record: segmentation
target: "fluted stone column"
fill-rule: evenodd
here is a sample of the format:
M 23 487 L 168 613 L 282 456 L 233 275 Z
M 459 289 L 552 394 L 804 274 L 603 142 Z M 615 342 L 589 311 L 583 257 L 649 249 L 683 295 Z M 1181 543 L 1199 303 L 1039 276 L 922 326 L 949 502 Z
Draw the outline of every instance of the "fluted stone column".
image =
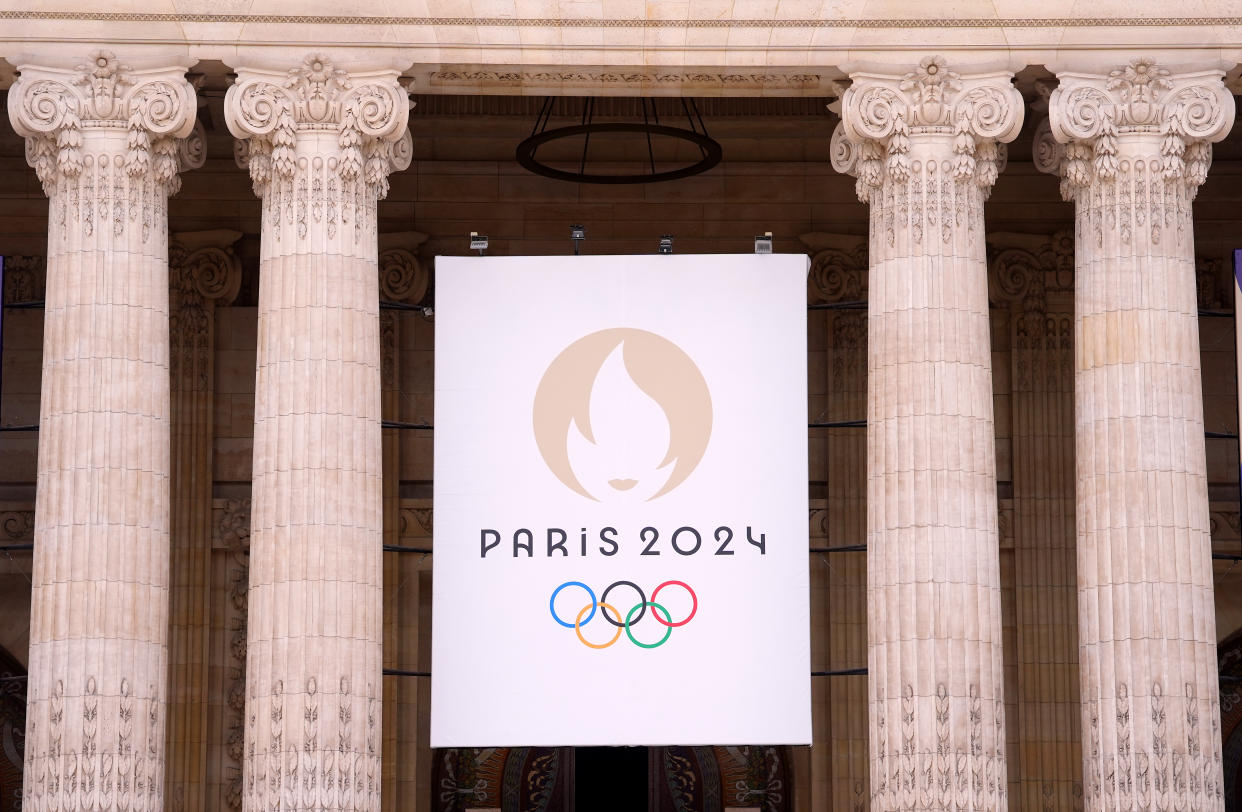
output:
M 384 748 L 383 809 L 402 810 L 416 804 L 420 760 L 418 752 L 420 693 L 430 689 L 426 681 L 394 676 L 386 678 L 384 709 Z M 400 670 L 419 670 L 419 556 L 389 552 L 384 558 L 385 629 L 383 650 L 385 667 Z M 414 306 L 426 296 L 430 285 L 430 272 L 415 253 L 427 236 L 416 232 L 387 233 L 380 236 L 379 285 L 381 300 Z M 382 400 L 381 409 L 384 420 L 417 422 L 411 408 L 402 404 L 402 352 L 415 325 L 410 321 L 424 316 L 407 311 L 387 309 L 380 314 Z M 402 454 L 402 430 L 390 429 L 383 433 L 383 519 L 385 544 L 400 545 L 402 525 L 400 490 Z
M 212 537 L 212 448 L 214 397 L 215 306 L 231 303 L 239 291 L 242 267 L 231 247 L 241 233 L 222 230 L 174 234 L 170 249 L 170 354 L 171 410 L 170 606 L 167 798 L 176 812 L 203 812 L 210 809 L 207 792 L 209 676 L 208 672 Z
M 811 753 L 813 808 L 852 810 L 867 803 L 870 760 L 867 745 L 867 677 L 841 676 L 813 681 L 816 744 Z M 858 668 L 867 662 L 866 556 L 862 551 L 833 555 L 831 560 L 812 558 L 812 588 L 823 595 L 813 616 L 814 625 L 824 625 L 825 654 L 814 667 L 835 670 Z M 823 469 L 811 471 L 813 480 L 822 477 L 826 485 L 825 511 L 812 513 L 812 537 L 823 536 L 831 548 L 859 544 L 866 539 L 866 434 L 856 428 L 822 430 L 821 434 Z M 856 421 L 867 414 L 867 315 L 864 309 L 831 309 L 823 312 L 826 377 L 822 411 L 814 422 Z M 867 300 L 867 258 L 865 237 L 816 233 L 802 235 L 801 239 L 813 253 L 807 289 L 811 303 L 840 304 Z
M 133 70 L 107 51 L 96 51 L 73 68 L 25 64 L 8 97 L 9 116 L 50 199 L 43 371 L 40 417 L 23 809 L 30 810 L 154 810 L 163 808 L 169 557 L 169 424 L 167 196 L 177 190 L 184 151 L 177 140 L 191 134 L 196 106 L 183 64 Z
M 1003 160 L 999 143 L 1015 138 L 1022 120 L 1022 101 L 1007 72 L 959 76 L 938 57 L 928 57 L 903 76 L 856 73 L 841 102 L 841 123 L 833 140 L 833 166 L 857 176 L 859 197 L 870 204 L 868 351 L 868 647 L 872 810 L 1006 810 L 1006 785 L 1001 612 L 991 368 L 983 206 Z
M 248 140 L 249 168 L 263 207 L 256 387 L 243 810 L 380 810 L 382 588 L 381 395 L 377 260 L 376 201 L 387 192 L 387 174 L 409 165 L 408 101 L 394 71 L 346 72 L 319 54 L 284 72 L 241 67 L 226 99 L 226 118 L 233 135 Z
M 992 301 L 1008 310 L 1013 507 L 1014 602 L 1016 683 L 1011 697 L 1010 737 L 1016 734 L 1018 757 L 1010 767 L 1016 789 L 1011 800 L 1013 809 L 1052 812 L 1073 810 L 1082 803 L 1079 715 L 1075 562 L 1073 360 L 1073 234 L 1065 230 L 1048 238 L 1040 235 L 992 234 Z
M 1062 72 L 1049 104 L 1050 133 L 1062 147 L 1043 137 L 1036 159 L 1062 177 L 1062 193 L 1076 206 L 1075 361 L 1078 580 L 1084 788 L 1087 810 L 1223 809 L 1215 627 L 1191 203 L 1209 168 L 1212 142 L 1222 139 L 1233 125 L 1234 103 L 1216 70 L 1176 75 L 1144 58 L 1102 75 Z

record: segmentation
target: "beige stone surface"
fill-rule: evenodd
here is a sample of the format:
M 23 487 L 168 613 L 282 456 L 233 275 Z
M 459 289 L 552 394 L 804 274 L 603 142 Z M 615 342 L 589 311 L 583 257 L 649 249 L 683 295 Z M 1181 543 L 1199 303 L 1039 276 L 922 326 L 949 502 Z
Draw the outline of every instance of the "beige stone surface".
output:
M 859 197 L 871 205 L 868 335 L 867 525 L 868 647 L 872 810 L 1007 809 L 1007 786 L 995 446 L 983 205 L 1003 161 L 997 144 L 1014 139 L 1022 121 L 1022 99 L 1005 74 L 960 75 L 940 57 L 927 57 L 896 76 L 857 74 L 841 102 L 842 122 L 833 140 L 833 166 L 856 176 Z
M 246 161 L 264 208 L 260 278 L 247 646 L 246 721 L 242 797 L 244 810 L 296 808 L 370 810 L 381 809 L 383 572 L 381 547 L 383 535 L 380 348 L 376 201 L 388 191 L 387 173 L 409 165 L 408 107 L 392 72 L 348 74 L 325 57 L 312 53 L 283 73 L 242 69 L 225 102 L 229 128 L 247 142 Z
M 1062 175 L 1062 193 L 1077 206 L 1074 340 L 1080 661 L 1085 799 L 1089 809 L 1122 810 L 1178 805 L 1223 810 L 1215 622 L 1206 470 L 1199 348 L 1198 305 L 1191 203 L 1211 164 L 1211 142 L 1222 140 L 1233 124 L 1234 104 L 1215 71 L 1175 74 L 1148 59 L 1135 59 L 1103 75 L 1064 74 L 1049 103 L 1049 131 L 1039 143 L 1041 165 Z
M 66 25 L 99 42 L 133 42 L 152 52 L 175 52 L 214 63 L 272 67 L 295 61 L 308 49 L 332 48 L 338 63 L 383 64 L 411 76 L 420 92 L 520 93 L 578 95 L 587 90 L 653 95 L 827 95 L 832 82 L 860 70 L 896 71 L 912 51 L 935 50 L 977 71 L 1043 65 L 1059 69 L 1085 52 L 1144 52 L 1227 68 L 1242 58 L 1242 11 L 1234 0 L 1191 0 L 1172 7 L 1159 0 L 1087 2 L 1068 0 L 1035 5 L 1026 0 L 963 2 L 933 6 L 921 0 L 787 0 L 783 2 L 654 0 L 553 1 L 369 0 L 346 9 L 325 0 L 231 0 L 217 5 L 205 0 L 125 0 L 102 12 L 82 0 L 57 0 L 0 9 L 0 57 L 17 66 L 32 47 L 77 48 L 66 40 Z
M 27 66 L 8 98 L 11 123 L 27 140 L 27 154 L 50 200 L 30 646 L 23 808 L 33 810 L 159 808 L 163 801 L 168 616 L 169 494 L 169 437 L 167 195 L 176 190 L 183 158 L 178 138 L 190 135 L 195 107 L 182 64 L 135 72 L 109 52 L 97 52 L 79 66 Z

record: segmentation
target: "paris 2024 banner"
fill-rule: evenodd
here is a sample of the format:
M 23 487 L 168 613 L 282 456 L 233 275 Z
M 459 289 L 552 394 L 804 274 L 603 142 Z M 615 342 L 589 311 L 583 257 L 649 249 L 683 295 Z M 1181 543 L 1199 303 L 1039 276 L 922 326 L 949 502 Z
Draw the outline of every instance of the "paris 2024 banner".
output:
M 791 255 L 440 258 L 436 259 L 434 542 L 431 746 L 436 747 L 637 745 L 810 744 L 811 736 L 809 636 L 806 257 Z

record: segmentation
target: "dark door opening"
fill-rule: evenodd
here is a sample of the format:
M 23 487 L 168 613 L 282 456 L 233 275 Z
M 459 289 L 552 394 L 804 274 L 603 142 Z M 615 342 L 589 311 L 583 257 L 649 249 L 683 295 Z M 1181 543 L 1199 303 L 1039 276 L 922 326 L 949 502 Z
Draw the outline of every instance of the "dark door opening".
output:
M 649 747 L 577 747 L 574 752 L 574 791 L 576 812 L 645 812 L 648 808 L 649 784 Z

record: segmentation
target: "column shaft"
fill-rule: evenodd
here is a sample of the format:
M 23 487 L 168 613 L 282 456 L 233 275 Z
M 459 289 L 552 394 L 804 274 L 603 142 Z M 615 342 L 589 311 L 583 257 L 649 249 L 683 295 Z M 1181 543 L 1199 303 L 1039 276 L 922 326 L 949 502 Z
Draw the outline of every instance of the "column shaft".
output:
M 1103 76 L 1065 75 L 1049 101 L 1051 133 L 1066 146 L 1059 151 L 1063 190 L 1076 204 L 1075 382 L 1080 666 L 1085 796 L 1089 810 L 1223 809 L 1216 650 L 1191 202 L 1210 162 L 1210 141 L 1224 137 L 1232 123 L 1234 105 L 1217 72 L 1176 76 L 1145 59 Z
M 182 67 L 132 72 L 110 53 L 98 52 L 75 70 L 21 65 L 22 76 L 9 93 L 9 113 L 50 198 L 43 371 L 40 419 L 23 809 L 34 810 L 155 810 L 163 807 L 168 607 L 169 467 L 168 285 L 166 199 L 175 188 L 180 161 L 175 137 L 189 135 L 195 107 Z
M 1021 103 L 1006 74 L 962 78 L 931 57 L 906 77 L 857 77 L 843 99 L 841 148 L 855 157 L 834 154 L 835 163 L 858 173 L 860 194 L 871 203 L 868 333 L 868 623 L 873 810 L 1005 810 L 1006 784 L 1002 644 L 994 434 L 983 204 L 997 171 L 997 139 L 1011 140 L 1021 122 Z
M 250 168 L 263 202 L 257 354 L 243 810 L 380 810 L 383 534 L 380 354 L 375 216 L 393 161 L 390 142 L 404 133 L 408 106 L 391 72 L 365 78 L 336 69 L 326 58 L 315 56 L 285 75 L 241 68 L 225 106 L 233 134 L 250 138 Z

